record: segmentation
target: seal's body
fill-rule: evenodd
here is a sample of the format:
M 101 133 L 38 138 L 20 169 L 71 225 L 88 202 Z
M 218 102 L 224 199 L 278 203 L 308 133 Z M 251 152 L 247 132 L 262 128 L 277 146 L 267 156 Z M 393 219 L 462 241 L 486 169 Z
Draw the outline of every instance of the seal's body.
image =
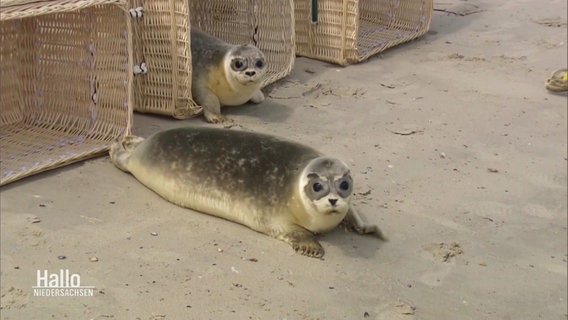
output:
M 361 233 L 374 233 L 381 237 L 380 231 L 374 226 L 366 226 L 350 204 L 353 185 L 349 170 L 345 164 L 337 159 L 324 156 L 312 148 L 266 135 L 234 130 L 185 127 L 158 132 L 147 139 L 131 136 L 112 145 L 110 153 L 112 161 L 118 168 L 131 173 L 142 183 L 166 199 L 178 205 L 227 219 L 247 226 L 255 230 L 290 243 L 296 251 L 308 256 L 321 257 L 325 251 L 314 238 L 314 234 L 328 231 L 334 228 L 347 216 L 352 226 Z
M 210 122 L 221 122 L 226 119 L 221 114 L 221 106 L 235 106 L 244 104 L 249 100 L 256 103 L 262 102 L 265 98 L 260 89 L 262 79 L 266 71 L 266 65 L 263 53 L 253 45 L 233 45 L 197 29 L 191 28 L 192 77 L 192 95 L 195 102 L 202 106 L 205 118 Z

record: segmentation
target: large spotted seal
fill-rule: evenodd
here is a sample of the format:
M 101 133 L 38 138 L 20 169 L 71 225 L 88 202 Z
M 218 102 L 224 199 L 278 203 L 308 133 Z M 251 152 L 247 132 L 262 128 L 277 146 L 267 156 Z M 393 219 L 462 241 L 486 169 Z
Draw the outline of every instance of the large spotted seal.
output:
M 373 225 L 367 225 L 350 203 L 353 190 L 353 180 L 348 167 L 340 160 L 325 156 L 309 147 L 267 135 L 224 129 L 185 127 L 160 131 L 146 139 L 133 136 L 129 136 L 111 146 L 110 155 L 112 162 L 119 168 L 134 175 L 139 181 L 166 199 L 178 205 L 237 222 L 257 231 L 288 242 L 296 252 L 313 257 L 321 257 L 325 253 L 322 247 L 313 235 L 331 230 L 344 220 L 351 227 L 361 234 L 370 233 L 384 239 L 379 229 Z
M 221 114 L 221 106 L 234 106 L 241 105 L 250 100 L 255 103 L 261 103 L 265 98 L 260 89 L 262 80 L 266 72 L 266 64 L 264 54 L 256 47 L 252 45 L 233 45 L 195 28 L 191 28 L 192 80 L 192 95 L 195 102 L 202 106 L 205 118 L 210 122 L 218 123 L 227 119 Z

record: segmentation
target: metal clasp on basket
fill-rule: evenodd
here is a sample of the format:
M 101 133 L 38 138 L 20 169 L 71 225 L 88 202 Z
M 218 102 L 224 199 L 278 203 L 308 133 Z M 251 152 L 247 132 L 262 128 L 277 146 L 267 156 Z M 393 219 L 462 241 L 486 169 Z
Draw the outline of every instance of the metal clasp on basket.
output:
M 147 65 L 143 60 L 139 65 L 134 65 L 133 67 L 133 71 L 134 75 L 143 74 L 147 74 L 148 70 Z
M 139 6 L 141 7 L 133 8 L 129 9 L 129 11 L 130 15 L 134 18 L 141 18 L 143 15 L 143 7 Z

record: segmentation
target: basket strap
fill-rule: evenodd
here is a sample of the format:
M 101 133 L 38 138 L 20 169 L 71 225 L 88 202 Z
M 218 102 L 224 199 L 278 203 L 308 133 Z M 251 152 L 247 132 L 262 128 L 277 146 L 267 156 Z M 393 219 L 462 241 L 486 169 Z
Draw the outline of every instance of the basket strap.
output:
M 318 0 L 312 0 L 311 5 L 311 22 L 315 24 L 316 23 L 318 23 Z

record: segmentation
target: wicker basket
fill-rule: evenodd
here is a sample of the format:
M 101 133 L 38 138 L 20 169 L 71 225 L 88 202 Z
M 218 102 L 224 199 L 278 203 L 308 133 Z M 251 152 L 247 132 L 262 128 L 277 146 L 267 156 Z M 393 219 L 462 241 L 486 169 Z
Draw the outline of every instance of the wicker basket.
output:
M 129 0 L 130 9 L 142 8 L 142 15 L 133 17 L 132 25 L 133 29 L 133 55 L 135 65 L 146 64 L 147 72 L 136 74 L 134 78 L 134 107 L 135 111 L 166 115 L 181 119 L 189 118 L 201 112 L 201 108 L 192 100 L 191 89 L 191 68 L 190 31 L 189 6 L 188 0 Z
M 263 87 L 289 74 L 293 66 L 295 56 L 293 6 L 292 0 L 271 0 L 267 1 L 233 0 L 130 0 L 131 9 L 142 7 L 143 11 L 142 17 L 136 18 L 133 24 L 134 58 L 135 64 L 145 62 L 148 72 L 136 75 L 134 81 L 135 111 L 168 115 L 181 119 L 189 118 L 202 113 L 202 108 L 192 100 L 191 87 L 190 21 L 195 26 L 228 42 L 237 44 L 252 43 L 256 45 L 265 53 L 268 67 L 267 75 L 263 80 Z
M 430 27 L 433 5 L 433 0 L 295 0 L 296 52 L 299 55 L 345 65 L 362 61 L 376 54 L 399 44 L 416 38 L 426 33 Z
M 132 112 L 131 106 L 132 60 L 132 47 L 125 1 L 93 0 L 65 1 L 1 0 L 0 8 L 0 186 L 24 177 L 101 154 L 108 149 L 110 142 L 120 136 L 130 133 Z
M 292 70 L 295 58 L 295 43 L 293 0 L 212 0 L 206 1 L 190 0 L 192 24 L 196 27 L 220 38 L 230 43 L 239 44 L 253 43 L 266 55 L 268 72 L 263 82 L 263 87 L 288 75 Z

